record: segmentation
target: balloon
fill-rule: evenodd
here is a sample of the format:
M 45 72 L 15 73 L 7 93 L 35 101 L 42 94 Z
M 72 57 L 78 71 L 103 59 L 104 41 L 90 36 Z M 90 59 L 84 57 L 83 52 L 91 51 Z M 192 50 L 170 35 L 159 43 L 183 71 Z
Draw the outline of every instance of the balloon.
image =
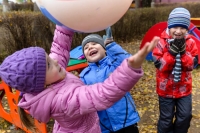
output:
M 132 2 L 132 0 L 36 0 L 36 2 L 39 8 L 44 15 L 53 22 L 58 25 L 63 26 L 64 26 L 75 31 L 77 31 L 87 33 L 95 32 L 103 30 L 112 25 L 116 23 L 126 12 L 129 8 Z

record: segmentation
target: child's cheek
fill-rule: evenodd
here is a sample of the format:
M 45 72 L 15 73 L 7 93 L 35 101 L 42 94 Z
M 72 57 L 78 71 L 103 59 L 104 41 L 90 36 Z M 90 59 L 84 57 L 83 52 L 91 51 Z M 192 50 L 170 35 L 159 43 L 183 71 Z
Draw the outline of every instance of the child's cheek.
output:
M 173 32 L 170 30 L 169 31 L 169 36 L 172 36 L 170 37 L 174 38 Z

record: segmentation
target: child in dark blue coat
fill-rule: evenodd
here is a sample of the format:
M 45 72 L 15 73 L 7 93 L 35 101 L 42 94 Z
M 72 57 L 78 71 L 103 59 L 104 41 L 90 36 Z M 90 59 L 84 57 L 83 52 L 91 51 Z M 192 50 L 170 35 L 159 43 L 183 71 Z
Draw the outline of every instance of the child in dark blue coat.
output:
M 81 72 L 80 77 L 80 78 L 85 84 L 90 85 L 97 83 L 102 82 L 109 77 L 110 74 L 121 64 L 124 59 L 130 57 L 131 55 L 123 49 L 120 45 L 113 41 L 112 32 L 111 34 L 111 29 L 110 27 L 106 29 L 106 36 L 104 36 L 104 39 L 100 36 L 96 34 L 91 34 L 85 37 L 82 42 L 82 46 L 83 52 L 88 62 L 88 67 L 87 67 Z M 137 123 L 140 119 L 138 112 L 137 112 L 135 104 L 133 99 L 130 93 L 128 92 L 127 92 L 122 99 L 121 99 L 108 109 L 102 111 L 98 111 L 98 115 L 100 120 L 100 124 L 102 133 L 109 133 L 113 132 L 118 133 L 136 133 L 140 132 L 138 130 Z

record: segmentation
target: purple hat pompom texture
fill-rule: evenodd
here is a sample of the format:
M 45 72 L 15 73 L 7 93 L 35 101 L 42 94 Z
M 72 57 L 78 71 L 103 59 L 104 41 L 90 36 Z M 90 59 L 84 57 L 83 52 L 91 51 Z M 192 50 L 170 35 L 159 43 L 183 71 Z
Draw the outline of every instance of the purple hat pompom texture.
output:
M 175 27 L 182 27 L 186 29 L 188 29 L 190 25 L 190 17 L 191 17 L 190 13 L 187 9 L 180 7 L 178 8 L 173 9 L 169 15 L 168 22 L 168 27 L 169 29 Z
M 13 88 L 25 93 L 38 93 L 44 90 L 46 73 L 46 53 L 44 49 L 39 47 L 28 47 L 30 48 L 25 48 L 14 53 L 6 58 L 0 66 L 0 76 L 5 83 L 6 83 Z

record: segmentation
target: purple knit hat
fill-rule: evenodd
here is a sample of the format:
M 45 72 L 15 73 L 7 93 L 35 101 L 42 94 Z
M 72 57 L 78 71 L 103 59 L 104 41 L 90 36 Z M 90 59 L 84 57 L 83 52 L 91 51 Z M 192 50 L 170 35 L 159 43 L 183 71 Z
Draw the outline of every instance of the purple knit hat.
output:
M 22 92 L 27 93 L 38 93 L 44 90 L 45 83 L 46 69 L 46 54 L 44 49 L 39 47 L 31 47 L 29 48 L 25 48 L 21 50 L 14 53 L 6 58 L 0 66 L 0 77 L 10 86 Z

